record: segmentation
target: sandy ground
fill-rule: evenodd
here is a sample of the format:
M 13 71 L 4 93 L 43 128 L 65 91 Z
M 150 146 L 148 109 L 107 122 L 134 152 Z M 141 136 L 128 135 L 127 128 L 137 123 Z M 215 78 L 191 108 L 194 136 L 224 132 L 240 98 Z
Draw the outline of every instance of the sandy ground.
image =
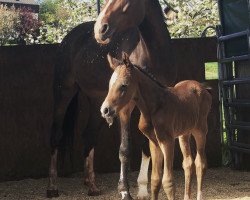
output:
M 250 200 L 250 172 L 244 172 L 234 171 L 224 168 L 217 169 L 212 169 L 208 170 L 205 180 L 204 191 L 205 199 L 237 200 Z M 119 174 L 116 173 L 112 174 L 101 174 L 97 175 L 97 181 L 102 191 L 102 195 L 98 197 L 87 197 L 87 188 L 83 184 L 82 174 L 76 174 L 73 176 L 66 178 L 59 178 L 59 186 L 60 196 L 57 200 L 78 200 L 82 199 L 89 200 L 93 199 L 98 200 L 107 200 L 120 199 L 116 191 Z M 34 199 L 39 200 L 46 199 L 45 194 L 47 183 L 47 179 L 30 179 L 0 183 L 0 200 L 27 200 Z M 182 199 L 184 190 L 184 177 L 182 171 L 175 171 L 176 191 L 177 199 Z M 133 197 L 136 198 L 137 185 L 136 181 L 138 172 L 130 173 L 130 186 Z M 162 190 L 159 199 L 166 199 L 166 197 Z M 193 181 L 193 197 L 195 197 L 195 181 Z

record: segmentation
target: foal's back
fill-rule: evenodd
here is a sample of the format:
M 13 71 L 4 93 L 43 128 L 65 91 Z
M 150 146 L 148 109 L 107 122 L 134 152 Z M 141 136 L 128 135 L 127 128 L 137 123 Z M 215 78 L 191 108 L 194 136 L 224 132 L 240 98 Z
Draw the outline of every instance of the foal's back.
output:
M 187 81 L 182 81 L 176 84 L 173 89 L 174 89 L 175 93 L 180 101 L 180 103 L 185 107 L 180 106 L 180 109 L 183 109 L 183 113 L 187 113 L 186 120 L 189 121 L 188 119 L 193 119 L 194 122 L 193 122 L 196 127 L 201 128 L 199 127 L 203 124 L 200 123 L 207 123 L 207 117 L 211 107 L 212 99 L 211 95 L 208 90 L 209 89 L 205 85 L 193 80 L 185 80 Z
M 198 129 L 206 132 L 207 126 L 207 117 L 211 106 L 212 98 L 206 87 L 202 84 L 196 81 L 192 80 L 188 80 L 177 83 L 174 87 L 170 87 L 169 89 L 173 95 L 168 95 L 171 93 L 166 93 L 166 97 L 164 102 L 162 102 L 162 109 L 158 113 L 157 119 L 163 119 L 161 120 L 157 120 L 157 124 L 162 121 L 166 130 L 171 130 L 173 137 L 177 137 L 194 129 Z
M 186 81 L 182 81 L 176 84 L 173 89 L 175 93 L 182 102 L 183 103 L 187 102 L 191 104 L 193 103 L 195 104 L 197 105 L 195 106 L 208 111 L 210 110 L 211 102 L 212 101 L 210 93 L 208 91 L 208 87 L 205 86 L 205 85 L 194 80 L 184 80 Z M 204 105 L 204 109 L 203 107 Z

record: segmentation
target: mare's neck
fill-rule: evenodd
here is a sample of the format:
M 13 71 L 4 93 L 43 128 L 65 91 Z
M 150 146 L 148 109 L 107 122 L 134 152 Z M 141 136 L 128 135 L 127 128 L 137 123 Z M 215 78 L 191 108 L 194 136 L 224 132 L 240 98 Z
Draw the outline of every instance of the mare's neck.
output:
M 139 29 L 144 40 L 149 48 L 153 50 L 153 49 L 158 51 L 163 50 L 164 50 L 168 51 L 171 44 L 171 40 L 169 32 L 167 28 L 167 25 L 165 24 L 163 15 L 160 4 L 159 4 L 158 0 L 145 0 L 146 6 L 146 12 L 145 17 L 143 21 L 139 26 Z
M 122 52 L 126 52 L 129 55 L 131 55 L 133 51 L 137 48 L 138 44 L 140 41 L 140 36 L 138 32 L 138 28 L 136 26 L 135 28 L 131 28 L 123 32 L 119 33 L 117 33 L 113 42 L 111 43 L 112 47 L 110 51 L 109 52 L 111 55 L 112 56 L 120 60 L 122 59 Z
M 152 67 L 153 72 L 162 83 L 166 85 L 168 84 L 172 84 L 176 77 L 176 69 L 173 63 L 173 57 L 172 53 L 173 49 L 171 46 L 171 40 L 169 32 L 165 23 L 163 15 L 160 4 L 159 4 L 158 0 L 145 0 L 146 4 L 146 13 L 145 17 L 143 21 L 140 25 L 139 28 L 142 38 L 146 45 L 148 50 L 151 62 L 149 67 Z

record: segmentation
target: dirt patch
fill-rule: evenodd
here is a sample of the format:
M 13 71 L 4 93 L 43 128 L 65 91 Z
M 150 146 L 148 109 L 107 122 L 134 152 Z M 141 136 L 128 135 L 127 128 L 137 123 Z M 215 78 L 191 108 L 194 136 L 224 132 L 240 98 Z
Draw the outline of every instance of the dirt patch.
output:
M 250 200 L 250 172 L 243 172 L 235 171 L 225 168 L 219 168 L 217 169 L 211 169 L 207 171 L 203 192 L 206 199 L 214 200 L 218 199 L 223 200 Z M 97 180 L 98 184 L 102 190 L 102 195 L 98 197 L 87 197 L 87 189 L 83 184 L 83 174 L 76 174 L 68 178 L 59 178 L 58 182 L 60 191 L 60 197 L 56 200 L 78 200 L 82 199 L 87 200 L 112 200 L 119 199 L 116 189 L 119 176 L 118 172 L 113 174 L 101 174 L 97 175 Z M 0 200 L 44 200 L 47 183 L 47 179 L 30 179 L 0 183 Z M 177 199 L 183 199 L 184 187 L 184 176 L 182 171 L 175 171 L 176 191 Z M 133 198 L 136 198 L 137 185 L 136 180 L 139 172 L 134 172 L 130 174 L 130 186 Z M 193 196 L 194 198 L 196 194 L 196 184 L 194 179 L 192 186 Z M 159 199 L 166 199 L 165 193 L 161 190 Z

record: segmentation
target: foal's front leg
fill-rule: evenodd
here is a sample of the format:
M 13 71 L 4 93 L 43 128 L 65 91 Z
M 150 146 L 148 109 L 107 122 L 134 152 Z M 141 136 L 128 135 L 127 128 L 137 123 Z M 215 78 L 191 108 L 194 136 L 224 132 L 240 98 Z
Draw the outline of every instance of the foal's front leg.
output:
M 161 186 L 162 176 L 162 169 L 163 155 L 161 150 L 159 146 L 154 143 L 155 142 L 150 141 L 150 151 L 152 159 L 152 166 L 151 183 L 151 199 L 153 200 L 157 200 L 158 198 L 159 191 Z
M 132 200 L 132 198 L 130 195 L 129 190 L 128 177 L 127 177 L 130 153 L 129 150 L 130 123 L 131 113 L 134 108 L 134 104 L 130 103 L 121 110 L 119 114 L 120 123 L 121 131 L 121 142 L 119 152 L 119 158 L 121 163 L 120 176 L 119 182 L 118 185 L 118 191 L 121 195 L 122 196 L 122 200 Z
M 173 167 L 174 149 L 174 138 L 168 136 L 168 138 L 163 141 L 159 141 L 159 144 L 163 154 L 164 160 L 164 169 L 162 182 L 163 186 L 163 188 L 169 200 L 174 200 L 175 198 L 175 190 L 173 174 Z M 162 133 L 161 135 L 163 135 Z

